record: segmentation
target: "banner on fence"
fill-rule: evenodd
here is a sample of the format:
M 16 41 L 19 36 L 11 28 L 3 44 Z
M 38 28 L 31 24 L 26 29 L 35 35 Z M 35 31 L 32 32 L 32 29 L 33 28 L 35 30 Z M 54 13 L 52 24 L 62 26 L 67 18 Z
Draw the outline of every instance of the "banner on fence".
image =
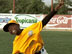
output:
M 70 15 L 55 15 L 49 22 L 46 26 L 46 29 L 50 28 L 48 29 L 53 29 L 60 28 L 58 29 L 64 28 L 65 29 L 72 28 L 72 16 Z
M 0 28 L 3 28 L 6 23 L 8 23 L 9 20 L 15 20 L 19 23 L 21 28 L 25 28 L 33 24 L 34 23 L 36 23 L 42 20 L 46 15 L 38 14 L 0 14 Z M 53 17 L 52 18 L 44 28 L 45 29 L 67 29 L 72 28 L 72 15 L 56 15 Z

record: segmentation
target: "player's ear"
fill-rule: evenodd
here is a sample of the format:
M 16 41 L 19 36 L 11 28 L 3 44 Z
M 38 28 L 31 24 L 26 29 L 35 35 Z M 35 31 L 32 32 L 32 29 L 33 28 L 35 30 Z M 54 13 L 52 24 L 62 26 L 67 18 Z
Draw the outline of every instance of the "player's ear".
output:
M 18 27 L 21 27 L 19 26 L 21 25 L 17 24 Z

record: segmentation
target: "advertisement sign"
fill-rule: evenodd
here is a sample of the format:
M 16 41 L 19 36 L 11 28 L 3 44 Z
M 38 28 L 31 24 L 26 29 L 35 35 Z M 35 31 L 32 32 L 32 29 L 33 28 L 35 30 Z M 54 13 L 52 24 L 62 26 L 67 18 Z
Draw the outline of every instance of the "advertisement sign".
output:
M 0 14 L 0 28 L 3 28 L 6 23 L 8 23 L 9 20 L 10 22 L 12 15 L 8 14 Z
M 65 28 L 63 29 L 67 28 L 71 28 L 71 23 L 72 25 L 71 21 L 72 23 L 72 16 L 70 15 L 55 15 L 49 22 L 46 26 L 47 29 L 52 28 L 56 28 L 54 29 L 59 28 Z
M 21 28 L 25 28 L 33 24 L 34 23 L 36 23 L 42 19 L 43 19 L 42 15 L 38 15 L 30 14 L 17 14 L 19 15 L 15 15 L 15 17 L 13 19 L 17 21 L 20 25 Z M 38 18 L 39 17 L 41 18 Z
M 20 28 L 25 28 L 33 24 L 34 23 L 36 23 L 43 20 L 43 18 L 47 15 L 37 14 L 0 14 L 0 28 L 3 28 L 6 23 L 9 23 L 7 22 L 11 20 L 15 20 L 20 24 Z M 45 29 L 71 29 L 72 27 L 72 15 L 56 15 L 53 17 L 52 18 L 44 28 Z

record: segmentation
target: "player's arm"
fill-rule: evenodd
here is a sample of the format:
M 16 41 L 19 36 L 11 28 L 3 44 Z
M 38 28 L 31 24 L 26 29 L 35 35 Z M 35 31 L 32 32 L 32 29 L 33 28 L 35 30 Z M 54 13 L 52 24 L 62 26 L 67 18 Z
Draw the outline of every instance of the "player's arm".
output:
M 62 6 L 63 6 L 64 2 L 65 1 L 61 0 L 61 2 L 56 6 L 54 10 L 47 15 L 42 21 L 42 27 L 44 27 L 50 20 L 57 12 Z
M 54 10 L 48 14 L 42 21 L 42 27 L 44 27 L 50 20 L 50 19 L 58 12 Z

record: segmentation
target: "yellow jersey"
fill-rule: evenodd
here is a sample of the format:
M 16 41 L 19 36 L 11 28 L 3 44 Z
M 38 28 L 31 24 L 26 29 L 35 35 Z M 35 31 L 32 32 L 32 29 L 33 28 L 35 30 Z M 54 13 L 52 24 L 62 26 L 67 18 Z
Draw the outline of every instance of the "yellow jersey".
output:
M 40 35 L 40 31 L 42 30 L 42 21 L 35 23 L 28 27 L 24 29 L 21 33 L 21 34 L 16 36 L 13 42 L 13 50 L 12 54 L 15 54 L 19 52 L 25 54 L 35 54 L 35 52 L 37 52 L 41 50 L 43 46 L 43 44 L 44 44 L 42 39 Z M 29 33 L 29 31 L 32 31 L 33 33 L 30 37 L 28 33 Z

